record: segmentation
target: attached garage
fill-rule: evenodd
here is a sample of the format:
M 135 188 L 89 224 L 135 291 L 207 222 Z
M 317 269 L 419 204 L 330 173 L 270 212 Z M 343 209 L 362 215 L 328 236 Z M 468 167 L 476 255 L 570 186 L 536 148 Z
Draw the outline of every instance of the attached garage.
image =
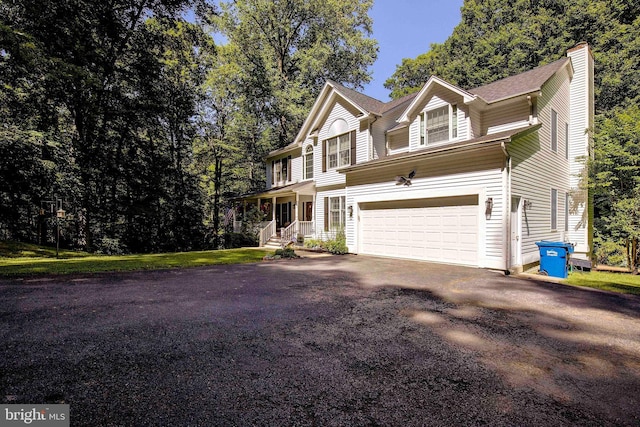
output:
M 379 202 L 360 203 L 359 226 L 360 252 L 365 254 L 422 260 L 445 263 L 478 266 L 478 231 L 479 227 L 478 212 L 478 195 Z

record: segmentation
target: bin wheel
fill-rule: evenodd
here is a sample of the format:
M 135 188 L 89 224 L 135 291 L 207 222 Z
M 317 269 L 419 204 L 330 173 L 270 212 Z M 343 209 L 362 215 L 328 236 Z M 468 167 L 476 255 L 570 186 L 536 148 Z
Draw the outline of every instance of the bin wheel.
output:
M 539 274 L 544 276 L 548 276 L 548 272 L 544 270 L 540 270 L 542 271 L 539 271 Z

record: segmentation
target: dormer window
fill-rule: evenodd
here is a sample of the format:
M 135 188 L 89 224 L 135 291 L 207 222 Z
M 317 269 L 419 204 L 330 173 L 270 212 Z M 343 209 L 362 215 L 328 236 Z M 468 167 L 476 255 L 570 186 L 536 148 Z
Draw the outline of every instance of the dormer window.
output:
M 420 145 L 431 144 L 458 138 L 458 114 L 457 105 L 447 105 L 442 107 L 427 111 L 420 114 Z

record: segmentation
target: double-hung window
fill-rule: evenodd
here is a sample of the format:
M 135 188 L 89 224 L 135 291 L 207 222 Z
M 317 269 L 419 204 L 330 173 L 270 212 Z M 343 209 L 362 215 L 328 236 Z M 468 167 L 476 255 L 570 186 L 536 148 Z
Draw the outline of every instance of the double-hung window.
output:
M 569 124 L 565 122 L 565 158 L 568 159 L 569 159 Z
M 431 144 L 457 138 L 458 136 L 458 112 L 457 105 L 448 105 L 442 107 L 427 111 L 420 115 L 420 145 Z
M 550 214 L 551 218 L 551 230 L 556 230 L 557 228 L 558 206 L 558 190 L 556 189 L 551 189 L 551 202 L 550 200 L 551 210 Z
M 557 152 L 558 148 L 558 115 L 556 111 L 552 109 L 551 112 L 551 149 L 553 152 Z
M 308 145 L 305 151 L 304 164 L 305 175 L 305 179 L 312 179 L 314 175 L 313 166 L 313 147 L 312 145 Z
M 341 196 L 337 197 L 329 197 L 329 229 L 333 230 L 342 228 L 345 224 L 345 196 Z
M 565 206 L 564 217 L 565 224 L 564 229 L 565 231 L 569 231 L 569 220 L 570 200 L 570 195 L 569 193 L 565 193 Z
M 330 139 L 327 141 L 327 145 L 328 155 L 327 153 L 328 166 L 330 169 L 350 165 L 351 161 L 350 154 L 351 156 L 351 147 L 350 134 L 348 133 Z
M 290 169 L 291 156 L 289 156 L 284 158 L 272 161 L 272 185 L 277 185 L 291 180 Z

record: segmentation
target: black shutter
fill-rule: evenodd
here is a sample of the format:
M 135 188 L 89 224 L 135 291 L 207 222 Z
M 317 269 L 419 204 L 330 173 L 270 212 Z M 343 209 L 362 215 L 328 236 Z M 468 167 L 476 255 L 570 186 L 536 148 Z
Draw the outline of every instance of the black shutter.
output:
M 324 232 L 329 231 L 329 198 L 325 196 L 324 201 Z
M 350 165 L 355 165 L 356 163 L 356 130 L 352 130 L 350 135 L 351 141 Z
M 272 161 L 271 164 L 271 173 L 272 179 L 271 181 L 272 187 L 275 183 L 275 161 Z
M 326 172 L 327 170 L 327 140 L 324 140 L 322 144 L 322 172 Z

